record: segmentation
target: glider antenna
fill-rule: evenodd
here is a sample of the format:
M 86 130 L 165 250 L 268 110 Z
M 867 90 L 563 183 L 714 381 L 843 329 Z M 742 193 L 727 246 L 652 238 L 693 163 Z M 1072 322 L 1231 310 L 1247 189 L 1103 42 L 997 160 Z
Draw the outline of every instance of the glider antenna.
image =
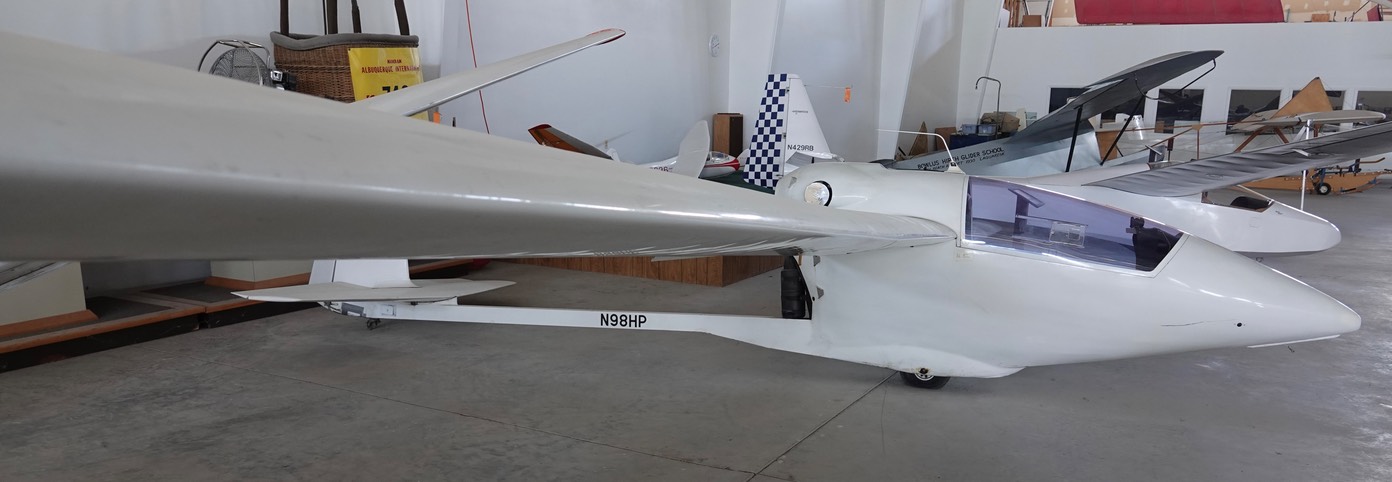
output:
M 950 166 L 959 166 L 955 158 L 951 152 L 948 140 L 941 135 L 936 133 L 909 131 L 886 129 L 877 129 L 877 131 L 884 132 L 890 132 L 903 134 L 924 135 L 936 137 L 943 142 L 944 148 L 947 152 Z

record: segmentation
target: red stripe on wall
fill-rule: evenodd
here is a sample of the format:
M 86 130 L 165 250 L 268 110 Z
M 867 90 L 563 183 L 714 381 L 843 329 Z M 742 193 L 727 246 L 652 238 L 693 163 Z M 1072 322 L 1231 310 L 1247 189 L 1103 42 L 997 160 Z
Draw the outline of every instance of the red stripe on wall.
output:
M 1277 23 L 1285 21 L 1281 0 L 1075 0 L 1077 21 L 1081 24 L 1211 24 L 1234 23 Z

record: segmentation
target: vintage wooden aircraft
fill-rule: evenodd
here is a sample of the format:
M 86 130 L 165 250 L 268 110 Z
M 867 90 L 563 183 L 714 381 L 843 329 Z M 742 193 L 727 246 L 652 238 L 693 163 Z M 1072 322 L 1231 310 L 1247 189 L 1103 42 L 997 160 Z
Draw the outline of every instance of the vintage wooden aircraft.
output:
M 1385 121 L 1386 115 L 1380 112 L 1363 110 L 1335 110 L 1328 96 L 1320 78 L 1316 77 L 1294 95 L 1287 103 L 1276 110 L 1255 113 L 1232 128 L 1248 133 L 1247 138 L 1233 150 L 1240 151 L 1264 133 L 1271 133 L 1288 142 L 1282 129 L 1303 127 L 1302 134 L 1306 137 L 1316 137 L 1326 128 L 1348 123 L 1371 123 Z M 1248 183 L 1247 187 L 1268 189 L 1301 190 L 1321 195 L 1364 191 L 1375 184 L 1382 173 L 1374 171 L 1361 172 L 1361 164 L 1376 164 L 1379 160 L 1356 163 L 1347 168 L 1326 166 L 1296 175 L 1280 176 Z
M 582 155 L 401 117 L 433 100 L 381 112 L 14 35 L 0 34 L 0 198 L 0 259 L 12 261 L 91 261 L 157 259 L 340 259 L 316 263 L 312 285 L 244 294 L 258 299 L 318 301 L 366 317 L 704 332 L 772 348 L 900 370 L 911 383 L 939 387 L 949 376 L 1000 377 L 1030 366 L 1114 359 L 1219 347 L 1260 346 L 1331 338 L 1359 328 L 1360 316 L 1330 296 L 1258 262 L 1137 214 L 1034 186 L 952 173 L 892 170 L 870 163 L 820 163 L 801 168 L 779 182 L 776 196 L 659 172 L 585 160 Z M 455 298 L 507 283 L 461 280 L 431 283 L 407 279 L 402 258 L 762 254 L 798 255 L 814 308 L 808 320 L 662 313 L 558 311 L 456 305 Z M 1376 126 L 1320 138 L 1282 152 L 1248 154 L 1291 167 L 1387 148 L 1390 127 Z M 228 133 L 263 141 L 225 149 Z M 1165 180 L 1179 166 L 1138 173 Z
M 1279 176 L 1244 184 L 1245 187 L 1261 189 L 1292 190 L 1302 190 L 1306 192 L 1321 195 L 1355 193 L 1365 191 L 1378 184 L 1381 176 L 1389 174 L 1387 170 L 1365 170 L 1364 166 L 1382 162 L 1385 158 L 1372 161 L 1362 161 L 1346 167 L 1340 166 L 1307 170 L 1298 175 Z

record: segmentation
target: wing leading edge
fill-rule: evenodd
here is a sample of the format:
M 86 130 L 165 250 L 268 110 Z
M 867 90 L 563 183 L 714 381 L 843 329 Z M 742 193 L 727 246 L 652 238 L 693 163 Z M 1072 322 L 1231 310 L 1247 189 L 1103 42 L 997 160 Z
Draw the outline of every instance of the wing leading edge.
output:
M 534 68 L 594 46 L 614 41 L 626 34 L 621 29 L 605 29 L 580 38 L 476 68 L 457 73 L 407 88 L 355 102 L 355 106 L 406 116 L 419 113 Z
M 612 164 L 578 162 L 580 155 L 252 85 L 19 36 L 0 34 L 0 55 L 9 66 L 0 73 L 0 173 L 0 260 L 210 259 L 275 259 L 750 254 L 776 252 L 848 252 L 939 242 L 956 236 L 950 228 L 924 219 L 825 208 L 695 179 Z
M 1150 170 L 1137 172 L 1087 184 L 1111 188 L 1144 195 L 1169 197 L 1192 195 L 1206 191 L 1285 174 L 1311 168 L 1324 167 L 1338 163 L 1392 151 L 1392 122 L 1371 126 L 1253 151 L 1230 153 Z

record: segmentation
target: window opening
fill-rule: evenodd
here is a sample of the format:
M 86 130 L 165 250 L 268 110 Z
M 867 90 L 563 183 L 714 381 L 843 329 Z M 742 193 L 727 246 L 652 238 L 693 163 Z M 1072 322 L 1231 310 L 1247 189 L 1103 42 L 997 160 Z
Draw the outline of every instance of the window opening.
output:
M 1183 234 L 1174 228 L 1104 206 L 1059 194 L 999 180 L 972 177 L 969 182 L 966 215 L 966 233 L 964 246 L 982 245 L 1128 269 L 1151 271 L 1165 258 Z
M 1240 186 L 1220 189 L 1204 192 L 1201 197 L 1203 203 L 1260 212 L 1264 211 L 1272 205 L 1274 201 L 1256 192 Z

